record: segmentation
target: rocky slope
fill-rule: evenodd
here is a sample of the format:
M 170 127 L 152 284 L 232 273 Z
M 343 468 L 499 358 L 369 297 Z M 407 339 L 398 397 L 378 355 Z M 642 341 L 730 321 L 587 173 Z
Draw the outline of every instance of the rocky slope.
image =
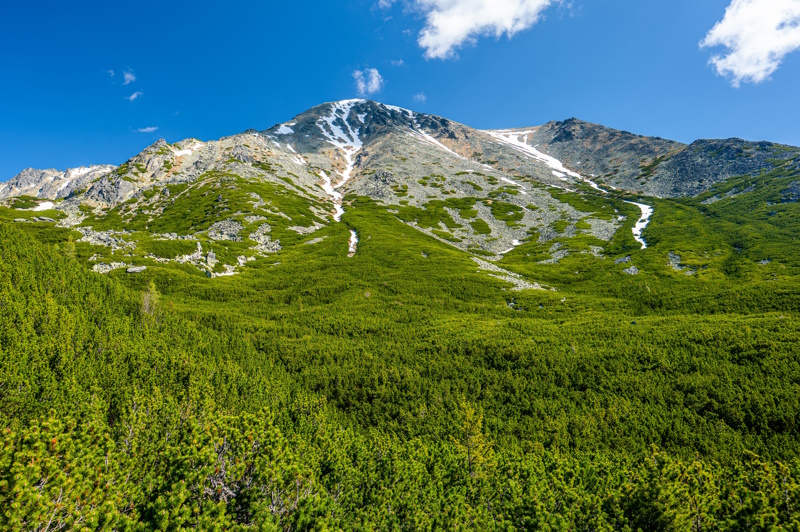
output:
M 447 119 L 366 100 L 348 100 L 320 105 L 263 131 L 251 130 L 215 141 L 188 139 L 172 144 L 161 139 L 118 167 L 100 166 L 67 170 L 27 170 L 0 187 L 0 199 L 25 195 L 55 202 L 36 206 L 39 211 L 54 207 L 65 214 L 59 224 L 80 228 L 86 242 L 101 246 L 120 234 L 107 231 L 146 231 L 156 239 L 236 243 L 241 253 L 225 264 L 209 259 L 204 249 L 186 249 L 182 260 L 219 276 L 249 261 L 282 248 L 271 226 L 305 236 L 341 219 L 356 197 L 370 197 L 401 221 L 447 244 L 490 258 L 499 258 L 526 242 L 536 242 L 548 250 L 542 262 L 557 261 L 572 251 L 557 239 L 587 236 L 581 251 L 601 256 L 603 247 L 626 221 L 621 200 L 610 201 L 616 190 L 663 197 L 700 194 L 726 178 L 761 171 L 799 156 L 797 149 L 766 143 L 751 143 L 739 140 L 699 141 L 690 145 L 618 131 L 573 119 L 525 129 L 480 131 Z M 652 211 L 643 199 L 640 217 L 633 228 L 638 241 Z M 289 195 L 303 206 L 292 213 L 275 206 Z M 107 228 L 104 234 L 91 228 L 99 224 Z M 168 260 L 155 254 L 152 260 Z
M 409 187 L 408 198 L 430 196 L 431 190 L 417 185 L 433 166 L 446 177 L 459 172 L 493 172 L 503 178 L 573 188 L 583 176 L 612 187 L 640 194 L 664 197 L 696 195 L 729 178 L 773 168 L 777 162 L 793 159 L 800 165 L 800 149 L 764 142 L 751 142 L 738 139 L 696 141 L 689 145 L 654 137 L 646 137 L 574 119 L 529 128 L 494 132 L 479 131 L 443 118 L 365 100 L 325 103 L 260 133 L 254 130 L 217 141 L 203 142 L 191 138 L 172 145 L 161 140 L 117 168 L 110 165 L 83 167 L 64 171 L 27 169 L 0 187 L 0 198 L 25 195 L 54 200 L 87 190 L 83 200 L 104 208 L 128 201 L 137 192 L 162 182 L 191 182 L 208 171 L 237 172 L 265 178 L 273 167 L 296 180 L 298 187 L 314 195 L 333 187 L 333 195 L 351 191 L 391 202 L 394 185 Z
M 661 197 L 695 196 L 732 177 L 759 173 L 779 165 L 789 159 L 800 165 L 800 149 L 767 142 L 752 142 L 739 139 L 713 140 L 699 140 L 688 145 L 655 137 L 646 137 L 585 122 L 573 118 L 562 122 L 551 122 L 533 130 L 527 142 L 560 160 L 567 166 L 588 175 L 595 176 L 596 180 L 614 187 L 639 194 Z
M 52 200 L 65 198 L 77 191 L 87 189 L 92 183 L 116 169 L 114 165 L 96 165 L 98 166 L 81 167 L 59 171 L 54 169 L 38 170 L 31 168 L 26 169 L 6 183 L 0 184 L 0 199 L 10 197 L 29 196 Z

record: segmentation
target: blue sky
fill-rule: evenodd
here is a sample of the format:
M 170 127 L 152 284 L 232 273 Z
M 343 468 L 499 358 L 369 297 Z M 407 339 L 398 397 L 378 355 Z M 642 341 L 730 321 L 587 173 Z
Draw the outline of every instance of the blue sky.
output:
M 11 2 L 4 6 L 0 28 L 0 180 L 8 179 L 25 167 L 60 168 L 102 163 L 120 164 L 162 136 L 171 142 L 190 137 L 214 139 L 250 128 L 264 129 L 321 102 L 358 96 L 357 71 L 369 98 L 447 117 L 478 128 L 528 126 L 573 116 L 621 129 L 683 141 L 732 136 L 800 145 L 800 90 L 800 36 L 796 18 L 786 19 L 775 33 L 775 16 L 800 17 L 800 0 L 771 0 L 784 9 L 770 19 L 756 0 L 572 0 L 371 0 L 219 3 L 197 0 L 190 2 Z M 723 21 L 705 49 L 699 45 Z

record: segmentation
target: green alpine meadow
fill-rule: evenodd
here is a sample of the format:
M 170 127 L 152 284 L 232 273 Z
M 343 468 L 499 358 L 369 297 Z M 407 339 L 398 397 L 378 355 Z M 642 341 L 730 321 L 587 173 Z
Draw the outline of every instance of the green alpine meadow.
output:
M 479 130 L 445 118 L 361 99 L 324 103 L 272 127 L 213 140 L 158 141 L 121 164 L 54 170 L 27 170 L 0 186 L 0 530 L 278 530 L 496 530 L 641 531 L 799 530 L 800 517 L 800 147 L 732 139 L 682 143 L 623 132 L 574 119 L 521 129 Z

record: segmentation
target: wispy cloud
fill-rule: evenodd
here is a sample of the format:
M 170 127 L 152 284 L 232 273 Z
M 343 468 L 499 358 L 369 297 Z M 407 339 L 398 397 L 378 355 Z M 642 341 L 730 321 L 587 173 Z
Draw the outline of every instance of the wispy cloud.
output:
M 114 77 L 115 75 L 115 71 L 111 69 L 110 69 L 105 72 L 110 76 L 108 77 Z
M 721 76 L 730 77 L 733 86 L 737 87 L 743 82 L 761 83 L 779 68 L 785 56 L 794 51 L 800 49 L 800 0 L 733 0 L 726 10 L 724 18 L 713 27 L 700 44 L 701 48 L 721 46 L 726 47 L 728 52 L 712 56 L 710 62 Z
M 125 70 L 123 73 L 124 78 L 124 82 L 123 85 L 128 85 L 136 81 L 137 78 L 133 72 L 129 70 Z
M 382 90 L 384 82 L 383 78 L 377 69 L 372 68 L 368 68 L 363 70 L 357 70 L 353 72 L 353 76 L 356 85 L 356 89 L 359 96 L 368 96 L 379 92 Z
M 136 91 L 138 92 L 135 92 L 126 98 L 131 102 L 133 102 L 142 96 L 144 94 L 140 91 Z
M 422 92 L 419 93 L 414 95 L 413 98 L 414 101 L 420 103 L 426 103 L 427 99 L 426 95 Z
M 560 4 L 565 0 L 407 0 L 413 9 L 423 14 L 426 22 L 425 26 L 419 34 L 418 43 L 425 51 L 424 56 L 429 59 L 446 59 L 456 56 L 456 50 L 467 44 L 474 44 L 479 36 L 492 36 L 498 38 L 504 35 L 512 37 L 517 33 L 533 26 L 539 21 L 544 10 L 553 4 Z M 396 0 L 379 0 L 378 7 L 390 8 Z
M 150 127 L 139 128 L 135 130 L 136 132 L 141 133 L 152 133 L 158 130 L 160 128 L 157 126 L 148 126 Z
M 391 62 L 392 66 L 398 66 L 396 67 L 404 66 L 405 64 L 404 60 L 401 58 L 402 59 L 392 60 Z

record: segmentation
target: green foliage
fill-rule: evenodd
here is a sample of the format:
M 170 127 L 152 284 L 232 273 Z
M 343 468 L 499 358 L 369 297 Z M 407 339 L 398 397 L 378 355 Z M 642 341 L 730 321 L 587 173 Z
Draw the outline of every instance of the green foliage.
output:
M 491 229 L 489 225 L 484 220 L 480 219 L 476 219 L 469 222 L 473 229 L 475 230 L 476 234 L 483 235 L 487 235 L 491 234 Z
M 656 157 L 651 161 L 647 164 L 642 163 L 640 167 L 641 173 L 639 178 L 647 178 L 653 175 L 653 174 L 657 169 L 660 164 L 668 157 L 668 155 L 665 155 Z M 710 157 L 714 157 L 716 155 L 711 153 Z
M 460 216 L 466 219 L 476 218 L 478 212 L 473 208 L 477 201 L 475 198 L 452 198 L 445 200 L 434 200 L 425 204 L 424 208 L 420 208 L 409 206 L 405 206 L 399 209 L 398 217 L 408 222 L 416 222 L 420 227 L 427 228 L 439 229 L 441 223 L 451 230 L 460 227 L 453 219 L 446 209 L 452 209 L 458 211 Z
M 115 253 L 77 242 L 78 233 L 35 222 L 0 224 L 0 529 L 178 529 L 349 530 L 373 529 L 576 530 L 688 530 L 797 529 L 800 525 L 800 273 L 798 204 L 780 201 L 797 172 L 782 167 L 767 175 L 738 178 L 698 199 L 644 200 L 656 208 L 642 250 L 630 231 L 639 214 L 636 206 L 589 192 L 562 195 L 562 200 L 593 217 L 628 217 L 608 243 L 584 234 L 542 242 L 530 237 L 499 265 L 558 291 L 509 291 L 507 283 L 478 270 L 471 256 L 407 226 L 401 219 L 437 230 L 456 227 L 447 209 L 455 210 L 479 232 L 490 227 L 473 216 L 477 198 L 434 200 L 421 209 L 406 206 L 396 215 L 369 199 L 347 196 L 343 221 L 317 230 L 314 245 L 288 227 L 313 225 L 321 205 L 286 186 L 217 175 L 141 197 L 104 215 L 90 213 L 87 226 L 130 230 L 138 249 Z M 284 249 L 251 263 L 236 277 L 208 279 L 191 266 L 152 263 L 144 274 L 88 272 L 86 259 L 95 253 L 130 261 L 150 253 L 166 257 L 192 253 L 197 242 L 157 240 L 152 233 L 198 232 L 226 216 L 253 230 L 240 212 L 263 216 Z M 231 262 L 252 242 L 211 242 L 200 234 L 201 245 Z M 521 220 L 522 208 L 493 200 L 492 215 L 511 224 Z M 571 252 L 556 264 L 538 264 L 556 241 Z M 360 235 L 357 254 L 347 257 L 349 228 Z M 672 251 L 694 275 L 672 269 L 666 257 Z M 705 205 L 701 201 L 732 190 L 749 191 Z M 583 252 L 600 244 L 606 259 Z M 633 263 L 642 270 L 634 277 L 621 272 Z M 265 202 L 256 210 L 252 192 Z
M 31 209 L 35 207 L 42 201 L 37 198 L 28 196 L 20 196 L 12 199 L 10 203 L 11 208 L 19 210 L 27 209 Z
M 518 226 L 517 222 L 521 221 L 524 216 L 524 209 L 516 205 L 497 200 L 493 200 L 490 204 L 491 211 L 494 218 L 505 222 L 508 226 L 513 228 Z

